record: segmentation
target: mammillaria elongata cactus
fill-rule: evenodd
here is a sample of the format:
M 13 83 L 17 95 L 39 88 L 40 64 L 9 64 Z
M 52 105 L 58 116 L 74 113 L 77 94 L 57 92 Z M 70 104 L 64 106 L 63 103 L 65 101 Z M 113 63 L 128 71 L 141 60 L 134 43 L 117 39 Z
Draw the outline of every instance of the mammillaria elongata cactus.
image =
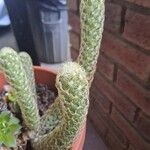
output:
M 73 63 L 69 62 L 71 63 L 66 63 L 60 71 L 57 77 L 56 82 L 56 86 L 58 90 L 58 94 L 59 93 L 55 103 L 60 107 L 59 110 L 62 116 L 61 120 L 60 118 L 60 123 L 50 132 L 44 135 L 45 136 L 38 137 L 37 142 L 35 138 L 35 143 L 33 143 L 33 146 L 35 150 L 43 150 L 43 146 L 44 146 L 44 150 L 63 150 L 70 149 L 71 147 L 72 142 L 75 138 L 78 132 L 79 128 L 81 128 L 85 122 L 85 116 L 87 115 L 88 105 L 88 95 L 89 91 L 88 82 L 86 78 L 86 75 L 82 68 L 76 63 Z M 51 113 L 47 113 L 47 117 L 51 117 Z M 58 106 L 56 109 L 56 107 L 52 110 L 57 112 Z
M 106 0 L 81 0 L 80 7 L 81 33 L 81 40 L 80 53 L 77 61 L 85 70 L 87 74 L 87 78 L 90 84 L 92 82 L 93 78 L 96 68 L 97 61 L 99 54 L 99 50 L 101 42 L 103 30 L 104 18 L 104 13 L 105 9 L 104 2 Z
M 34 80 L 34 76 L 32 68 L 32 64 L 28 55 L 24 54 L 18 54 L 10 48 L 5 48 L 0 51 L 0 66 L 4 71 L 6 75 L 8 80 L 14 89 L 17 95 L 17 102 L 21 109 L 25 124 L 29 129 L 34 131 L 36 135 L 32 140 L 33 149 L 37 150 L 67 150 L 71 148 L 72 143 L 78 134 L 80 130 L 85 122 L 88 108 L 89 88 L 92 81 L 96 66 L 103 29 L 104 13 L 104 0 L 81 0 L 80 10 L 81 14 L 81 51 L 77 61 L 77 63 L 69 62 L 71 63 L 65 63 L 62 68 L 58 73 L 56 80 L 56 86 L 58 90 L 58 96 L 55 101 L 45 114 L 45 115 L 40 118 L 38 113 L 36 100 L 36 96 L 34 94 L 36 85 L 32 84 Z M 27 58 L 30 63 L 26 63 Z M 25 66 L 24 62 L 27 64 Z M 28 76 L 31 74 L 29 78 Z M 36 130 L 38 127 L 38 131 Z
M 35 80 L 34 75 L 32 61 L 31 57 L 25 52 L 20 52 L 19 55 L 21 59 L 20 58 L 21 61 L 23 66 L 26 73 L 26 75 L 29 81 L 30 86 L 32 90 L 32 93 L 35 97 L 36 95 Z M 36 100 L 36 97 L 35 98 Z

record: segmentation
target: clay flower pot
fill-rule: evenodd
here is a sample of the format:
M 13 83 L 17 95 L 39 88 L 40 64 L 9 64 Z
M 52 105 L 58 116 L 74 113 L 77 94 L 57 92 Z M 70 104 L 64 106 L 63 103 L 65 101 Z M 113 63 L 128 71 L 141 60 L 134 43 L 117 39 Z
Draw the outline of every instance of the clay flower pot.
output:
M 44 68 L 36 66 L 34 68 L 35 75 L 35 79 L 36 83 L 39 83 L 47 85 L 49 88 L 55 91 L 56 91 L 55 85 L 55 81 L 57 72 L 53 70 L 48 70 Z M 73 143 L 72 148 L 72 150 L 82 150 L 83 148 L 85 138 L 86 128 L 86 124 L 81 131 L 80 134 Z M 4 73 L 0 73 L 0 90 L 2 90 L 4 85 L 6 82 L 5 78 L 3 74 Z

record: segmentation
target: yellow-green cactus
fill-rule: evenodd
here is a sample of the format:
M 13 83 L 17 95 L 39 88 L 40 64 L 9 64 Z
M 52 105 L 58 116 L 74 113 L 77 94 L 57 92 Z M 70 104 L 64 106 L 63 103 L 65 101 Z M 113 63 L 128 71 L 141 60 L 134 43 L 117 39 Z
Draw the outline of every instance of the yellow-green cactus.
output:
M 64 64 L 62 68 L 58 73 L 56 81 L 56 86 L 58 90 L 58 96 L 54 103 L 55 107 L 52 106 L 53 107 L 53 111 L 51 111 L 51 107 L 50 108 L 46 114 L 48 116 L 44 116 L 43 123 L 45 118 L 46 120 L 47 118 L 46 123 L 51 125 L 51 121 L 50 121 L 54 116 L 54 111 L 56 114 L 60 113 L 60 117 L 59 119 L 57 115 L 55 117 L 60 121 L 56 123 L 58 124 L 50 130 L 42 136 L 38 135 L 36 139 L 34 140 L 33 145 L 34 149 L 37 150 L 50 150 L 66 150 L 71 148 L 72 143 L 78 134 L 78 133 L 83 126 L 85 122 L 88 108 L 88 104 L 89 90 L 88 82 L 86 78 L 86 74 L 82 68 L 76 63 L 71 62 L 69 63 Z M 47 130 L 46 127 L 45 130 Z
M 31 130 L 36 130 L 39 124 L 40 118 L 38 112 L 37 104 L 33 95 L 33 92 L 30 86 L 30 80 L 27 75 L 25 70 L 22 64 L 19 56 L 13 49 L 9 48 L 2 48 L 0 52 L 0 67 L 5 73 L 9 83 L 14 89 L 16 93 L 16 100 L 21 110 L 24 121 L 26 126 Z
M 27 76 L 28 80 L 29 80 L 29 84 L 30 84 L 32 91 L 32 93 L 35 97 L 35 101 L 36 99 L 36 92 L 35 81 L 33 67 L 32 60 L 30 56 L 30 55 L 25 52 L 21 52 L 19 53 L 20 59 L 21 61 Z
M 83 67 L 86 72 L 83 76 L 87 75 L 82 80 L 78 79 L 83 71 L 79 66 L 77 70 L 81 70 L 74 76 L 73 72 L 76 70 L 75 63 L 71 64 L 67 64 L 63 67 L 63 71 L 58 74 L 56 86 L 59 92 L 58 97 L 52 107 L 48 110 L 50 113 L 43 117 L 43 123 L 45 118 L 46 121 L 43 125 L 42 129 L 44 129 L 45 124 L 48 123 L 49 118 L 52 119 L 55 111 L 57 114 L 61 114 L 59 121 L 55 121 L 56 124 L 50 123 L 49 129 L 48 127 L 49 132 L 43 136 L 36 139 L 36 142 L 32 145 L 34 145 L 35 150 L 38 148 L 40 150 L 44 149 L 47 150 L 49 149 L 54 150 L 60 149 L 62 150 L 66 150 L 70 149 L 70 147 L 82 124 L 86 119 L 86 115 L 88 108 L 88 91 L 92 81 L 96 69 L 96 65 L 99 53 L 99 50 L 101 42 L 103 29 L 104 19 L 104 0 L 81 0 L 80 8 L 81 26 L 81 43 L 80 54 L 77 61 L 79 65 Z M 68 71 L 72 74 L 70 77 L 71 80 L 68 80 L 69 73 L 66 71 Z M 83 90 L 79 90 L 80 85 Z M 73 113 L 71 110 L 78 111 Z M 62 109 L 55 109 L 59 107 Z M 62 80 L 59 80 L 61 76 Z M 88 86 L 86 85 L 88 82 Z M 72 83 L 72 87 L 70 86 Z
M 104 21 L 104 13 L 105 9 L 104 2 L 106 0 L 81 0 L 80 5 L 80 13 L 81 31 L 81 40 L 80 53 L 77 62 L 85 69 L 89 83 L 91 83 L 93 79 L 94 74 L 96 69 L 97 60 L 99 55 L 99 51 L 102 37 Z

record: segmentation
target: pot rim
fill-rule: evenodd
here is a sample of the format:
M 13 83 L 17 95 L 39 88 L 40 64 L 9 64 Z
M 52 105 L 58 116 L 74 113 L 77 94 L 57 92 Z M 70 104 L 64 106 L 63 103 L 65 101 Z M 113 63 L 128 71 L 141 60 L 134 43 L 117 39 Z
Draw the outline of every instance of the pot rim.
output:
M 51 68 L 48 69 L 44 67 L 40 66 L 34 66 L 32 67 L 36 70 L 40 70 L 45 72 L 52 73 L 57 75 L 58 72 L 55 70 Z

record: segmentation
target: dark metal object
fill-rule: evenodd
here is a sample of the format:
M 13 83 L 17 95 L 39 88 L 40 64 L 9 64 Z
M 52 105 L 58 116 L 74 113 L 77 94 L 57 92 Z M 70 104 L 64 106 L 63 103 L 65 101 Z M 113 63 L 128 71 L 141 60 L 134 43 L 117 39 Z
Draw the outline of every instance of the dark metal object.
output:
M 28 19 L 28 15 L 26 5 L 26 1 L 22 0 L 5 0 L 5 3 L 7 7 L 11 22 L 12 27 L 14 32 L 15 37 L 20 51 L 25 51 L 30 54 L 31 58 L 32 56 L 33 64 L 36 65 L 40 65 L 38 59 L 34 42 L 33 37 L 33 36 L 30 24 Z
M 51 63 L 58 63 L 66 61 L 70 58 L 69 47 L 69 42 L 68 25 L 68 21 L 67 4 L 66 0 L 26 0 L 28 16 L 29 16 L 29 20 L 32 32 L 33 38 L 38 56 L 40 62 Z

